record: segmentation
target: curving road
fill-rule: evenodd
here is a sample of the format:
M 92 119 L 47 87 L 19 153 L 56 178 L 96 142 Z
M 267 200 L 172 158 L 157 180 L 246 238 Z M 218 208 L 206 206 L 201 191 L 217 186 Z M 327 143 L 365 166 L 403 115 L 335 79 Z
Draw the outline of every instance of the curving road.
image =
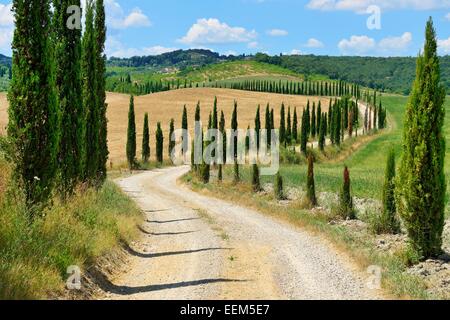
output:
M 382 295 L 366 288 L 366 275 L 359 273 L 356 269 L 318 237 L 238 205 L 200 195 L 177 184 L 177 180 L 190 169 L 185 166 L 140 173 L 118 181 L 119 186 L 136 201 L 145 212 L 147 219 L 142 228 L 143 238 L 129 250 L 130 262 L 126 267 L 128 271 L 111 280 L 108 291 L 103 294 L 103 299 L 378 299 Z

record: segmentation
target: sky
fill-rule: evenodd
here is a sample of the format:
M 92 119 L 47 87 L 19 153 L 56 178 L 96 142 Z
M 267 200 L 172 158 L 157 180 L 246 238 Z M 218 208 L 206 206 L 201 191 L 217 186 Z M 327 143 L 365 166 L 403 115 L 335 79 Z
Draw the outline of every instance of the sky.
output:
M 441 55 L 450 54 L 450 0 L 150 0 L 105 0 L 108 33 L 106 51 L 108 57 L 128 57 L 138 55 L 154 55 L 179 49 L 200 48 L 210 49 L 223 54 L 252 54 L 258 52 L 272 54 L 294 54 L 384 56 L 416 56 L 423 46 L 425 24 L 429 16 L 433 17 L 439 40 L 439 51 Z M 0 0 L 0 53 L 11 56 L 11 42 L 13 34 L 14 20 L 11 11 L 11 0 Z

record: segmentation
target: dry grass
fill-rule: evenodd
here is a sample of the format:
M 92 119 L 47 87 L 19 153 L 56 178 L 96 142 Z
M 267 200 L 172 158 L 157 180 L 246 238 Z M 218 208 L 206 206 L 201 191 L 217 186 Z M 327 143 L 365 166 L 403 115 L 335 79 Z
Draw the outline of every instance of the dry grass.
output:
M 264 116 L 265 108 L 268 102 L 275 110 L 275 124 L 278 125 L 281 105 L 284 101 L 286 106 L 296 107 L 301 118 L 301 109 L 306 106 L 308 99 L 312 102 L 322 101 L 323 111 L 327 111 L 328 103 L 327 98 L 312 97 L 264 93 L 225 89 L 205 88 L 191 88 L 159 93 L 145 96 L 135 97 L 135 101 L 137 132 L 138 158 L 140 158 L 144 113 L 149 112 L 151 135 L 151 153 L 153 158 L 155 154 L 155 137 L 156 123 L 161 122 L 164 130 L 165 142 L 164 152 L 167 153 L 167 145 L 170 119 L 174 117 L 176 129 L 181 127 L 181 121 L 183 106 L 187 105 L 189 121 L 189 127 L 193 127 L 195 108 L 199 100 L 202 107 L 202 120 L 206 126 L 209 114 L 212 109 L 215 96 L 218 100 L 218 109 L 224 111 L 228 128 L 230 123 L 234 100 L 238 101 L 238 110 L 239 128 L 246 129 L 248 125 L 254 128 L 254 121 L 257 105 L 261 104 L 261 120 L 264 127 Z M 108 93 L 107 98 L 108 107 L 109 133 L 108 138 L 109 142 L 110 158 L 113 164 L 125 162 L 126 158 L 125 152 L 129 96 L 124 94 Z M 7 107 L 6 94 L 0 92 L 0 135 L 7 124 Z

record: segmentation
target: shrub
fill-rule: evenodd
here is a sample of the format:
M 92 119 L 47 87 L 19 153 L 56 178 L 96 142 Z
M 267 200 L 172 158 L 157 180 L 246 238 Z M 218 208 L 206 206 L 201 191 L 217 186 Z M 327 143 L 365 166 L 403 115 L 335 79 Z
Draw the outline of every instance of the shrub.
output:
M 345 166 L 343 177 L 343 184 L 339 199 L 339 214 L 342 218 L 347 219 L 355 219 L 356 217 L 355 211 L 353 207 L 353 200 L 351 194 L 351 185 L 350 174 L 347 166 Z
M 252 185 L 254 192 L 258 192 L 261 190 L 260 177 L 260 172 L 257 164 L 253 164 L 252 169 Z
M 274 187 L 275 198 L 278 200 L 282 200 L 285 198 L 284 194 L 283 183 L 283 179 L 280 173 L 281 172 L 278 172 L 275 178 L 275 182 Z
M 312 155 L 310 154 L 308 157 L 308 164 L 307 185 L 307 197 L 310 204 L 313 207 L 317 205 L 317 199 L 315 191 L 314 170 L 314 160 Z

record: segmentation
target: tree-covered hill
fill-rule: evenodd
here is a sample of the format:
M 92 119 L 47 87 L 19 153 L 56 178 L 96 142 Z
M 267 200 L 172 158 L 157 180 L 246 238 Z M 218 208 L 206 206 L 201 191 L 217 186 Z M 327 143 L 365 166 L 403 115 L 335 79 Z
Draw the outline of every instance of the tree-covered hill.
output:
M 275 56 L 272 57 L 264 54 L 257 54 L 252 58 L 258 61 L 277 65 L 306 75 L 315 74 L 320 74 L 325 75 L 333 79 L 339 79 L 358 84 L 378 90 L 405 94 L 409 94 L 415 74 L 416 58 L 412 57 L 355 57 L 345 56 L 339 57 L 307 55 Z M 450 56 L 440 57 L 441 61 L 441 65 L 442 81 L 450 92 Z

